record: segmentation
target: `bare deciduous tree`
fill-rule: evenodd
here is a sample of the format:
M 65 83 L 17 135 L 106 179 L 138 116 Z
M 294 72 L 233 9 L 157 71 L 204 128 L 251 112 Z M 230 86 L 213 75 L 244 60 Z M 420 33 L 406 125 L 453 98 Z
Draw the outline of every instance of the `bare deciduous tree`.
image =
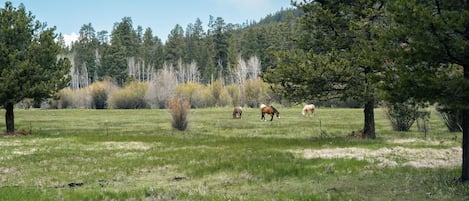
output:
M 134 57 L 129 57 L 128 59 L 127 57 L 128 71 L 128 75 L 138 81 L 143 82 L 147 82 L 151 81 L 154 74 L 153 69 L 154 71 L 154 69 L 153 65 L 149 64 L 145 64 L 144 60 L 142 59 L 137 59 Z
M 163 66 L 163 68 L 158 71 L 151 81 L 149 87 L 147 91 L 146 98 L 150 104 L 154 107 L 160 108 L 164 108 L 166 103 L 168 99 L 174 95 L 176 87 L 178 83 L 176 72 L 174 71 L 172 67 L 165 63 Z

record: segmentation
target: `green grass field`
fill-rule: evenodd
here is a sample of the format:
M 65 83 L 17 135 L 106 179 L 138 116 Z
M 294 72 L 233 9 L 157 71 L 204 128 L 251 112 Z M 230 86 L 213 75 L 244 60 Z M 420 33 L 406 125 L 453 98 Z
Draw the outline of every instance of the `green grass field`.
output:
M 0 200 L 469 200 L 469 186 L 455 182 L 460 175 L 460 133 L 448 133 L 435 112 L 431 115 L 430 130 L 426 135 L 413 128 L 411 132 L 393 132 L 381 110 L 376 108 L 376 122 L 377 140 L 349 139 L 347 135 L 362 128 L 363 114 L 362 109 L 347 109 L 319 108 L 313 118 L 301 117 L 300 108 L 280 108 L 281 118 L 268 122 L 261 121 L 258 109 L 245 109 L 242 119 L 231 119 L 232 108 L 192 109 L 190 115 L 189 130 L 183 132 L 172 129 L 168 110 L 15 110 L 16 130 L 32 131 L 29 136 L 0 137 Z M 0 118 L 0 128 L 5 129 L 5 120 Z

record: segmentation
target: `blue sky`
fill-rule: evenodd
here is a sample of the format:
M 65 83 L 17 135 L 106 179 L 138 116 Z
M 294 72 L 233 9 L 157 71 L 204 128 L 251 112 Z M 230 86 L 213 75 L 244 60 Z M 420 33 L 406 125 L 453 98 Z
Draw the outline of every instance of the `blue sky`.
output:
M 24 4 L 27 10 L 32 12 L 36 19 L 42 22 L 47 22 L 48 26 L 56 26 L 57 32 L 61 33 L 69 40 L 75 38 L 80 29 L 83 24 L 91 23 L 96 31 L 108 30 L 111 33 L 114 23 L 120 22 L 123 17 L 131 17 L 135 28 L 139 25 L 145 29 L 150 26 L 154 34 L 164 41 L 177 23 L 185 29 L 189 23 L 194 23 L 197 18 L 201 20 L 206 31 L 210 15 L 217 17 L 222 17 L 226 23 L 241 23 L 254 20 L 257 21 L 269 14 L 272 14 L 283 9 L 292 7 L 289 0 L 132 0 L 20 0 L 10 0 L 16 8 L 20 3 Z M 3 9 L 5 0 L 1 0 Z

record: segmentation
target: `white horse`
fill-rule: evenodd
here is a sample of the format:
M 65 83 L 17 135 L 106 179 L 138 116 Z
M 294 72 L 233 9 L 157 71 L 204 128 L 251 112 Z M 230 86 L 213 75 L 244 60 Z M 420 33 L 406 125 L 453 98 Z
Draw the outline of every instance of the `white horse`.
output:
M 313 104 L 307 104 L 309 105 L 305 105 L 302 111 L 302 115 L 305 116 L 305 115 L 310 116 L 314 115 L 315 107 L 315 105 Z

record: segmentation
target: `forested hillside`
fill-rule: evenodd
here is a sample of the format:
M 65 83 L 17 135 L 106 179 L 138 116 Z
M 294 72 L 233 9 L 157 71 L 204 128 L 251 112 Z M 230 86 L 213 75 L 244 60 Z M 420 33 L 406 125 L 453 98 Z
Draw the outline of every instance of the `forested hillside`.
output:
M 198 18 L 184 28 L 178 24 L 168 34 L 168 38 L 165 42 L 153 34 L 152 29 L 133 24 L 131 17 L 123 17 L 121 21 L 114 24 L 113 30 L 94 30 L 92 23 L 85 23 L 79 31 L 79 40 L 73 43 L 70 47 L 66 47 L 63 42 L 63 55 L 72 61 L 72 79 L 70 87 L 76 89 L 85 87 L 96 81 L 107 78 L 122 86 L 129 80 L 146 81 L 151 81 L 160 69 L 173 69 L 178 76 L 178 82 L 183 83 L 190 81 L 204 84 L 211 83 L 215 80 L 220 79 L 226 84 L 236 83 L 249 78 L 270 66 L 275 66 L 275 55 L 279 52 L 293 48 L 294 44 L 293 39 L 297 30 L 297 21 L 302 13 L 297 9 L 287 9 L 267 16 L 259 21 L 241 24 L 235 24 L 227 22 L 221 17 L 210 16 L 208 22 L 203 22 Z M 204 24 L 208 24 L 208 30 L 204 30 Z

